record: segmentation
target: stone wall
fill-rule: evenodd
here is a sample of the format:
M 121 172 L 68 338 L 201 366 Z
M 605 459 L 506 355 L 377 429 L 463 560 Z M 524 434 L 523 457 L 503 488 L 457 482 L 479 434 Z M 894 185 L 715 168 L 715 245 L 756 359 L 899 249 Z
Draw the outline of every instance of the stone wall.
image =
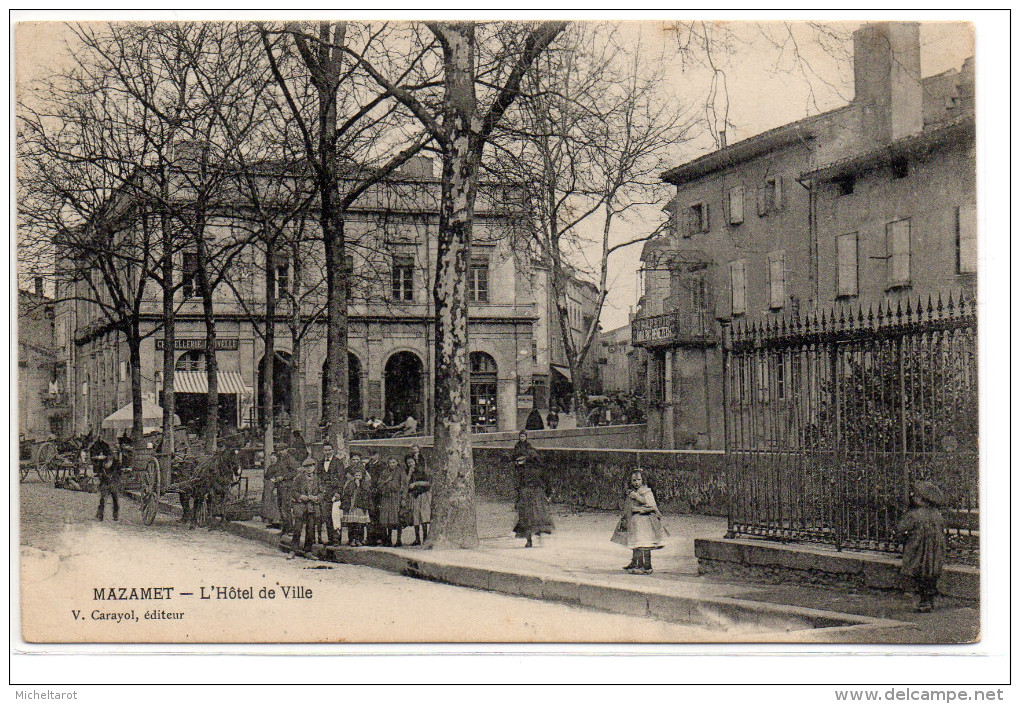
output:
M 537 447 L 541 460 L 547 464 L 554 501 L 583 509 L 616 510 L 621 508 L 630 471 L 636 467 L 642 467 L 663 511 L 667 513 L 689 513 L 707 515 L 726 515 L 724 454 L 718 451 L 604 450 L 594 449 Z M 484 446 L 473 448 L 476 492 L 482 497 L 511 500 L 515 497 L 516 486 L 509 448 Z M 392 456 L 403 457 L 409 449 L 406 445 L 354 443 L 351 450 L 365 454 L 377 448 L 384 460 Z M 422 453 L 430 460 L 431 448 L 423 445 Z

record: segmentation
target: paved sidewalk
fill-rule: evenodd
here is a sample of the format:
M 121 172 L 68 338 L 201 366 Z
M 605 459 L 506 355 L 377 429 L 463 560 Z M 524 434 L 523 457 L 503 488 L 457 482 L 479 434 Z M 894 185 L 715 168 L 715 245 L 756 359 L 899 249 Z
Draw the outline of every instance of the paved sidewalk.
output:
M 516 516 L 510 503 L 482 501 L 478 505 L 481 546 L 476 550 L 430 550 L 422 548 L 320 547 L 310 557 L 337 562 L 366 565 L 410 576 L 541 599 L 561 601 L 601 610 L 711 626 L 719 632 L 719 640 L 831 642 L 950 643 L 973 641 L 978 636 L 979 612 L 975 605 L 946 600 L 934 614 L 915 614 L 913 597 L 896 593 L 852 594 L 838 588 L 729 582 L 699 575 L 693 546 L 695 538 L 719 538 L 725 531 L 725 518 L 703 516 L 665 516 L 665 524 L 670 534 L 665 548 L 653 552 L 653 575 L 630 575 L 621 569 L 629 560 L 631 551 L 609 542 L 619 514 L 603 512 L 576 512 L 560 506 L 555 513 L 556 531 L 535 541 L 535 548 L 524 548 L 524 541 L 511 535 Z M 270 531 L 258 521 L 231 523 L 230 531 L 274 545 L 280 545 L 279 531 Z M 404 541 L 414 540 L 411 529 L 405 529 Z

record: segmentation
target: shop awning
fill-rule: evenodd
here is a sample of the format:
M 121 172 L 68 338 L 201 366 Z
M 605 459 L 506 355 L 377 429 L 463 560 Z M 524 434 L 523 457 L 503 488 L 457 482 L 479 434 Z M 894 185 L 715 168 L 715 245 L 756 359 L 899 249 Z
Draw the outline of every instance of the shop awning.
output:
M 108 416 L 101 423 L 102 429 L 130 429 L 133 424 L 133 403 L 129 403 Z M 160 429 L 163 416 L 163 409 L 149 398 L 143 398 L 142 406 L 143 432 Z M 179 424 L 179 419 L 175 414 L 175 422 Z
M 552 364 L 551 367 L 556 371 L 562 375 L 567 381 L 572 381 L 571 373 L 569 367 Z
M 205 371 L 174 371 L 174 387 L 175 393 L 194 393 L 203 394 L 208 392 L 207 376 Z M 244 383 L 241 373 L 234 371 L 217 372 L 218 393 L 225 394 L 249 395 L 250 390 Z

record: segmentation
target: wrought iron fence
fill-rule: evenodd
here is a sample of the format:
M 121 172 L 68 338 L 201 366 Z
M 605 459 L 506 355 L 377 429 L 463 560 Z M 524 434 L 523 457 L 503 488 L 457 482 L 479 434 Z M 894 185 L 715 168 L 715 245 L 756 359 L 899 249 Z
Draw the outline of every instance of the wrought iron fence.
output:
M 777 319 L 723 327 L 729 535 L 763 536 L 779 540 L 822 542 L 842 548 L 897 551 L 896 526 L 905 509 L 913 480 L 932 479 L 947 497 L 942 509 L 950 528 L 951 557 L 970 563 L 978 557 L 978 396 L 975 311 L 972 303 L 949 295 L 948 304 L 939 299 L 853 310 L 848 308 L 789 319 Z

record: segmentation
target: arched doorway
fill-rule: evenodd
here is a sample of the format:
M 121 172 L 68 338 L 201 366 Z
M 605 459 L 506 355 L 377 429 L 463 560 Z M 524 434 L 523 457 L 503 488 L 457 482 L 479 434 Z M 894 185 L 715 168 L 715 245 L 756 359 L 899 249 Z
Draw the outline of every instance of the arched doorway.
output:
M 485 352 L 471 352 L 470 357 L 470 395 L 472 428 L 474 432 L 490 432 L 495 431 L 498 425 L 497 396 L 497 366 L 495 360 Z
M 348 351 L 348 420 L 362 419 L 361 386 L 361 364 L 359 359 Z M 325 404 L 328 368 L 328 359 L 323 363 L 321 388 L 323 417 L 325 417 Z
M 279 421 L 288 421 L 291 410 L 291 354 L 285 351 L 276 350 L 273 365 L 273 395 L 274 417 Z M 266 359 L 265 355 L 260 361 L 258 367 L 258 389 L 256 403 L 259 424 L 263 426 L 265 421 L 264 404 L 264 396 Z
M 411 352 L 403 351 L 392 355 L 386 363 L 384 375 L 384 391 L 385 395 L 384 422 L 389 425 L 395 425 L 404 421 L 409 415 L 413 415 L 421 424 L 424 418 L 423 391 L 423 364 L 419 357 Z

